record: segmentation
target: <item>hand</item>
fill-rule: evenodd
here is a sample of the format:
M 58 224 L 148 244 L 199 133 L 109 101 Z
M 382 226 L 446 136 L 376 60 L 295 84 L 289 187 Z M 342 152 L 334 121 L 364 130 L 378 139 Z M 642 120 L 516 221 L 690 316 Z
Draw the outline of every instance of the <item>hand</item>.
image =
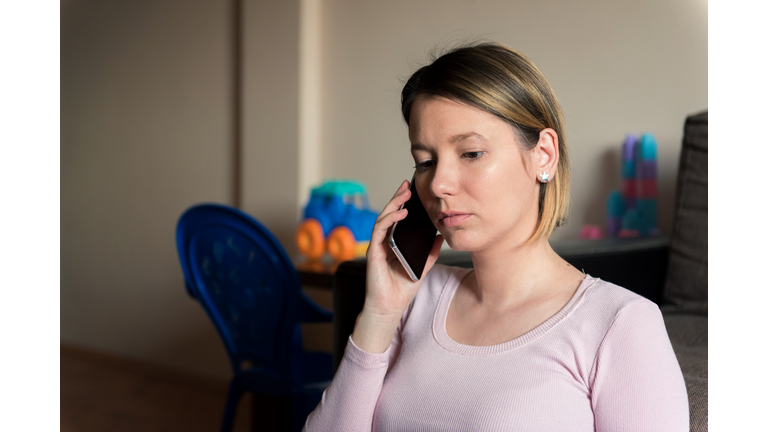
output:
M 358 317 L 352 337 L 356 345 L 367 352 L 383 352 L 390 344 L 403 313 L 415 296 L 421 284 L 421 280 L 413 282 L 388 244 L 388 234 L 395 222 L 402 220 L 407 216 L 407 210 L 401 208 L 411 196 L 410 185 L 407 180 L 402 183 L 393 197 L 380 214 L 374 226 L 367 254 L 366 293 L 364 308 Z M 426 275 L 436 261 L 444 238 L 438 234 L 435 240 L 423 273 Z
M 393 197 L 380 214 L 374 226 L 369 247 L 367 252 L 366 299 L 365 307 L 378 315 L 397 315 L 398 319 L 410 303 L 421 285 L 421 281 L 413 282 L 391 248 L 388 243 L 389 235 L 393 225 L 407 216 L 407 210 L 402 208 L 412 195 L 409 189 L 410 185 L 407 180 L 402 183 Z M 423 273 L 426 274 L 433 265 L 438 257 L 443 238 L 439 236 L 435 240 Z

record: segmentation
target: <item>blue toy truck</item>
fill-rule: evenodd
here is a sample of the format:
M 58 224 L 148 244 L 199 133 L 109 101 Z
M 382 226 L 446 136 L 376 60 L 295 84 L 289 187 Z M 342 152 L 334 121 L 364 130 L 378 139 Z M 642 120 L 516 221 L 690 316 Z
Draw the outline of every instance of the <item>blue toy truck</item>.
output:
M 330 180 L 312 189 L 310 198 L 304 210 L 303 220 L 296 232 L 296 242 L 299 251 L 310 260 L 318 260 L 327 252 L 337 261 L 346 261 L 365 254 L 378 213 L 370 209 L 365 184 L 348 180 Z

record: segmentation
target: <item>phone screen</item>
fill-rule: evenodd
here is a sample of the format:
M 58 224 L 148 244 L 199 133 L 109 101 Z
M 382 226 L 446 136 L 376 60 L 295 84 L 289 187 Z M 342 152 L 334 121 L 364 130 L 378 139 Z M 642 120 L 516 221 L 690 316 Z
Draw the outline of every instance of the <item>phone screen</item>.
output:
M 437 234 L 437 230 L 423 206 L 416 189 L 414 179 L 412 179 L 410 184 L 411 198 L 402 206 L 408 210 L 406 218 L 395 223 L 391 231 L 389 242 L 393 250 L 413 281 L 421 279 L 428 257 Z

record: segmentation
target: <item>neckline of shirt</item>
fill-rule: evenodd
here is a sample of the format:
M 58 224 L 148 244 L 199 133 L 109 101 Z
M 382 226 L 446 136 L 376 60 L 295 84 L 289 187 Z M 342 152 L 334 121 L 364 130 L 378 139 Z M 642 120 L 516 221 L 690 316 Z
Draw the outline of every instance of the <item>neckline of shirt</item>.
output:
M 445 284 L 439 299 L 433 318 L 433 335 L 438 344 L 448 351 L 463 355 L 483 357 L 504 353 L 520 347 L 541 337 L 567 316 L 578 304 L 582 298 L 587 288 L 593 285 L 598 279 L 588 275 L 583 279 L 573 296 L 557 313 L 535 328 L 516 338 L 499 344 L 486 346 L 477 346 L 461 344 L 451 339 L 446 330 L 447 313 L 454 295 L 460 283 L 469 273 L 473 269 L 461 269 L 451 274 Z

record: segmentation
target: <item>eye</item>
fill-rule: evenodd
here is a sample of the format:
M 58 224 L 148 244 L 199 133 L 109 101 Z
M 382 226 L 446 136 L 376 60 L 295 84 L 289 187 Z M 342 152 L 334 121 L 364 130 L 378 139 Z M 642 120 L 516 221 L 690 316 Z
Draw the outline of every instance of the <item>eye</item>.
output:
M 474 160 L 478 159 L 483 156 L 485 152 L 483 151 L 475 151 L 471 152 L 466 152 L 462 154 L 462 157 L 467 159 Z
M 428 169 L 435 163 L 431 160 L 426 160 L 415 164 L 417 165 L 413 168 L 418 168 L 418 169 L 423 171 Z

